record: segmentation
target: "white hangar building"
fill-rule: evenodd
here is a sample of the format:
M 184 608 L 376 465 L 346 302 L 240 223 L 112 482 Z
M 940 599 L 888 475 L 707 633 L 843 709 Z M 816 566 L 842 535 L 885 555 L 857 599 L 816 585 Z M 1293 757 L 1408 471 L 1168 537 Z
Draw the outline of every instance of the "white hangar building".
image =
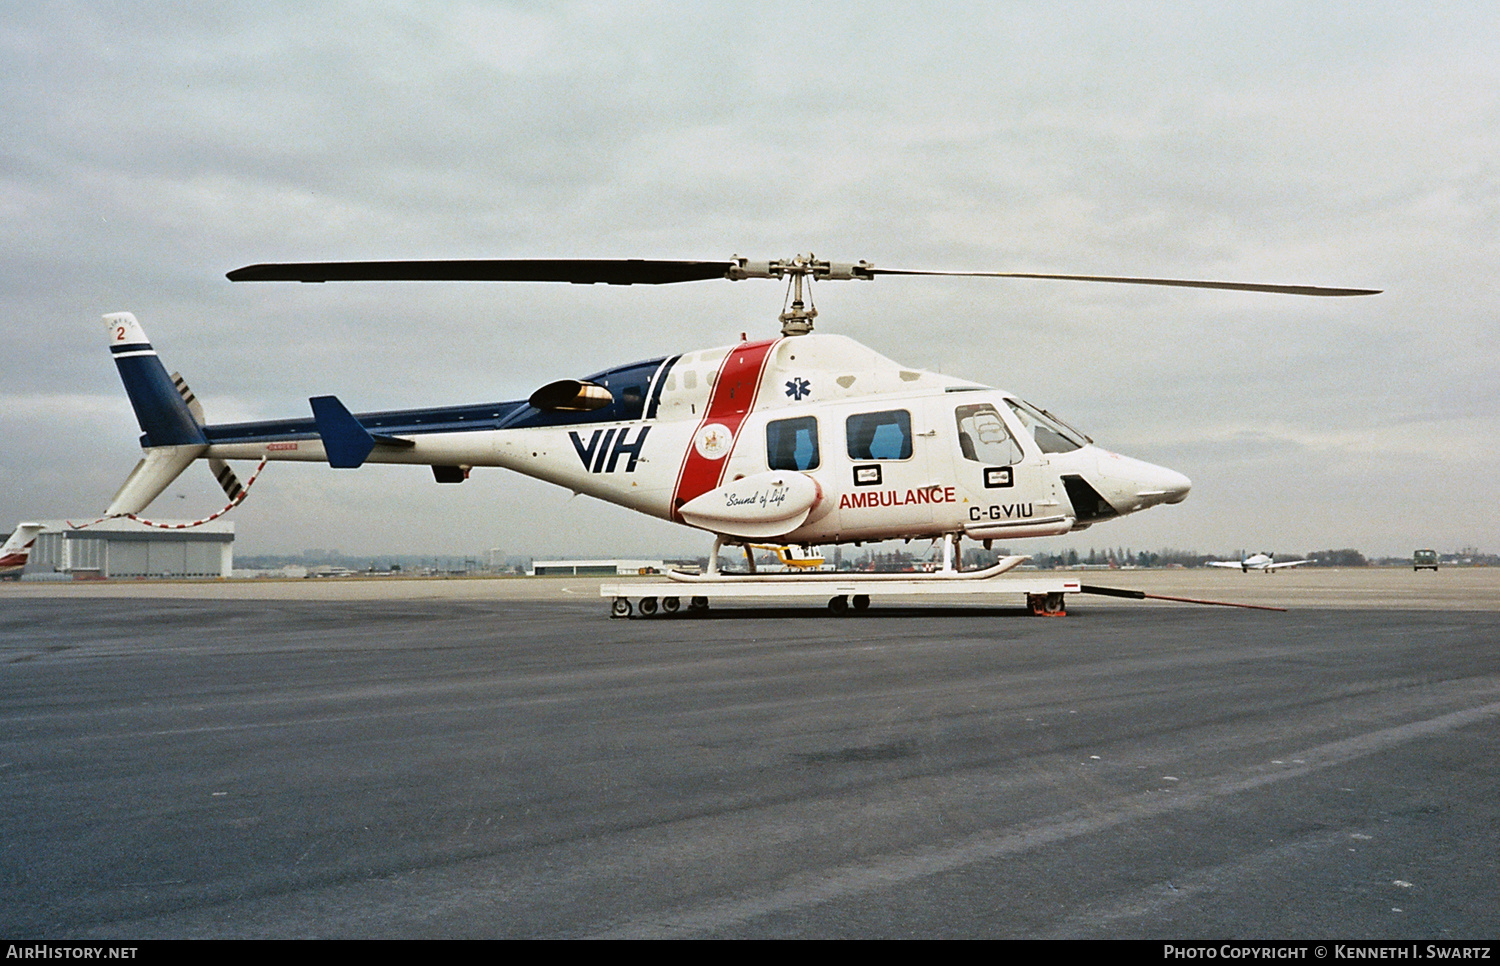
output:
M 80 578 L 179 578 L 198 577 L 227 578 L 231 577 L 234 525 L 228 521 L 216 521 L 185 529 L 151 527 L 122 517 L 75 529 L 65 521 L 42 521 L 45 528 L 39 535 L 25 570 L 25 576 L 58 573 Z

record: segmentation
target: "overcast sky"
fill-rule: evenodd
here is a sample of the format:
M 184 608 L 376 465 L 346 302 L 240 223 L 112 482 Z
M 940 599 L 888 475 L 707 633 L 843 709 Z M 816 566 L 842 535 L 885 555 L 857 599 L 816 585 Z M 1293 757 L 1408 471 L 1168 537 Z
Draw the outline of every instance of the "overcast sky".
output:
M 627 288 L 497 284 L 229 284 L 223 273 L 249 262 L 373 258 L 505 257 L 780 258 L 803 252 L 897 268 L 1149 275 L 1384 288 L 1376 298 L 1334 299 L 1040 282 L 898 278 L 818 286 L 819 330 L 850 335 L 898 361 L 1011 389 L 1080 426 L 1106 447 L 1180 470 L 1195 481 L 1188 501 L 1029 547 L 1404 552 L 1416 547 L 1500 549 L 1500 339 L 1494 319 L 1500 251 L 1500 22 L 1491 3 L 647 3 L 89 3 L 7 4 L 0 14 L 0 217 L 6 372 L 0 404 L 0 531 L 21 519 L 96 516 L 139 457 L 138 430 L 105 347 L 101 313 L 134 311 L 171 369 L 181 369 L 215 421 L 308 414 L 307 397 L 332 392 L 356 410 L 522 398 L 542 383 L 630 361 L 775 334 L 783 291 L 772 281 Z M 436 486 L 426 468 L 271 465 L 234 518 L 240 553 L 298 551 L 648 555 L 706 551 L 704 536 L 493 468 L 458 486 Z M 195 517 L 223 504 L 208 472 L 194 467 L 150 512 Z

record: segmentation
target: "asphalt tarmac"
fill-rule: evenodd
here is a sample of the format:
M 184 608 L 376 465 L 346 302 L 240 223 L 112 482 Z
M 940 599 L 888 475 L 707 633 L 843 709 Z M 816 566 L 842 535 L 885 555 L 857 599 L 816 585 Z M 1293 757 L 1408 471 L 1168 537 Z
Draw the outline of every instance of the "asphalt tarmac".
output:
M 814 606 L 716 608 L 703 616 L 611 621 L 592 581 L 402 581 L 193 584 L 3 585 L 0 599 L 0 936 L 14 939 L 771 937 L 1492 939 L 1500 934 L 1500 572 L 1381 572 L 1341 577 L 1304 571 L 1295 575 L 1110 575 L 1097 583 L 1291 605 L 1286 613 L 1071 597 L 1068 618 L 1032 618 L 1015 607 L 884 607 L 839 619 Z

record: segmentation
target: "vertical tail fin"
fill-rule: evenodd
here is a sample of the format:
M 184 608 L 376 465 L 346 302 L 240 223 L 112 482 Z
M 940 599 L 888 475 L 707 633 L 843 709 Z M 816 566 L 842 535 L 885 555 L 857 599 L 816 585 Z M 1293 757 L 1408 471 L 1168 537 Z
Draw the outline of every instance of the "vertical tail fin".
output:
M 139 323 L 131 313 L 115 313 L 103 317 L 108 328 L 110 348 L 148 447 L 202 445 L 206 442 L 201 426 L 161 362 Z
M 19 523 L 10 537 L 0 548 L 0 578 L 9 579 L 19 579 L 25 567 L 37 536 L 44 529 L 42 525 L 35 523 Z
M 24 522 L 19 524 L 0 549 L 0 560 L 8 559 L 10 555 L 19 553 L 24 560 L 25 554 L 21 551 L 28 551 L 34 542 L 37 535 L 41 533 L 44 528 L 41 524 Z
M 110 348 L 144 437 L 145 455 L 112 501 L 105 515 L 116 516 L 140 512 L 180 475 L 183 470 L 207 450 L 207 442 L 200 420 L 195 416 L 187 394 L 182 393 L 162 364 L 140 325 L 132 313 L 116 313 L 104 316 Z

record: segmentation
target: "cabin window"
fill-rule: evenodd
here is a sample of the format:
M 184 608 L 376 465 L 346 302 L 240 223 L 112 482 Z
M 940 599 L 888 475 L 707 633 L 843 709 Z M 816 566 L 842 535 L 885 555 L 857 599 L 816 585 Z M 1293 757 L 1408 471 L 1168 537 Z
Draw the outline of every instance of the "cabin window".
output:
M 850 458 L 856 460 L 903 460 L 912 457 L 912 436 L 910 414 L 906 409 L 880 412 L 857 414 L 848 417 L 846 424 L 847 451 Z
M 1007 466 L 1020 462 L 1022 454 L 1019 446 L 1006 427 L 999 413 L 993 405 L 987 403 L 958 406 L 955 411 L 960 449 L 965 459 L 993 466 Z
M 767 424 L 767 459 L 770 470 L 815 470 L 820 464 L 820 457 L 816 418 L 810 416 L 772 421 Z

